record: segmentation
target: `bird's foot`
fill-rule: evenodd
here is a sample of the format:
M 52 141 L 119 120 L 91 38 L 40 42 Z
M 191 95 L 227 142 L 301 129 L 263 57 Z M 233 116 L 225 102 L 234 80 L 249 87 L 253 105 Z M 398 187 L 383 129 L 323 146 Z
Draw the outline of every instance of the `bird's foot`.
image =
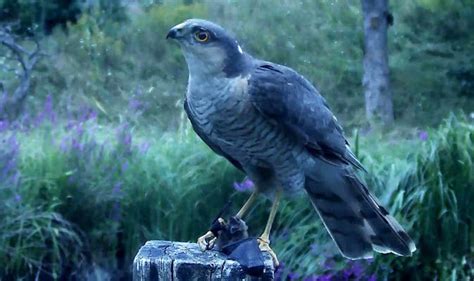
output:
M 271 248 L 269 239 L 261 236 L 261 237 L 258 238 L 259 247 L 262 252 L 268 252 L 272 258 L 274 265 L 275 269 L 276 268 L 279 266 L 279 262 L 277 257 L 275 253 Z
M 208 231 L 207 233 L 197 239 L 197 243 L 203 252 L 204 251 L 209 250 L 213 248 L 214 246 L 216 241 L 216 237 L 214 235 L 211 231 Z

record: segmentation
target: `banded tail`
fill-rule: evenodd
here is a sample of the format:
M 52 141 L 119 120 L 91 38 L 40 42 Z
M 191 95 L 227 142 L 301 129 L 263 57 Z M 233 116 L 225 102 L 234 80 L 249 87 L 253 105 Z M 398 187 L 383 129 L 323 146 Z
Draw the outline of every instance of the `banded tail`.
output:
M 314 162 L 306 177 L 305 189 L 311 200 L 313 205 L 323 221 L 331 236 L 344 256 L 351 259 L 369 258 L 373 256 L 373 251 L 384 253 L 392 253 L 402 256 L 410 256 L 416 249 L 415 244 L 401 226 L 386 210 L 369 191 L 365 185 L 360 181 L 349 167 L 330 163 L 318 158 L 313 158 Z

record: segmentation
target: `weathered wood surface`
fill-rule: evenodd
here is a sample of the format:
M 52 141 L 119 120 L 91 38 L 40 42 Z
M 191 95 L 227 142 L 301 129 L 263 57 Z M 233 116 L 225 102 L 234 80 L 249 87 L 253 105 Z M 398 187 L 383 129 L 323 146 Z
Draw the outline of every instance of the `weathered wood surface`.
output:
M 274 274 L 273 262 L 269 254 L 264 253 L 265 261 L 265 268 L 263 277 L 259 278 L 253 278 L 246 275 L 241 267 L 236 261 L 230 260 L 223 254 L 217 251 L 201 251 L 198 245 L 194 243 L 189 243 L 165 241 L 148 241 L 139 251 L 134 260 L 133 267 L 133 281 L 181 281 L 204 280 L 209 281 L 226 280 L 273 280 Z

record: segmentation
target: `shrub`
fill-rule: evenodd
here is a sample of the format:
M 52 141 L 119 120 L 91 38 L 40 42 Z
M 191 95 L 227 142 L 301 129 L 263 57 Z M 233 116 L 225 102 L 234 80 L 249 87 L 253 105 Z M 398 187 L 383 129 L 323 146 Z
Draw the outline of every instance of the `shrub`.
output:
M 2 189 L 10 200 L 2 200 L 3 226 L 0 239 L 2 249 L 20 248 L 1 274 L 5 276 L 29 275 L 47 268 L 50 275 L 58 277 L 70 272 L 83 277 L 87 272 L 102 270 L 109 276 L 118 276 L 127 272 L 138 247 L 149 239 L 163 239 L 191 241 L 204 232 L 226 201 L 231 200 L 234 212 L 242 204 L 246 196 L 241 192 L 232 193 L 232 183 L 243 176 L 222 158 L 216 156 L 197 138 L 188 125 L 184 125 L 175 133 L 164 133 L 150 129 L 140 129 L 125 123 L 115 126 L 98 123 L 94 113 L 90 112 L 54 126 L 47 122 L 25 130 L 8 139 L 8 153 L 2 152 L 5 159 L 13 159 L 17 162 L 1 181 L 7 188 Z M 439 129 L 421 133 L 420 139 L 397 140 L 398 152 L 392 141 L 374 136 L 360 139 L 363 162 L 370 171 L 367 181 L 369 186 L 415 239 L 418 249 L 411 258 L 400 258 L 378 254 L 373 262 L 349 262 L 341 257 L 306 197 L 282 201 L 271 239 L 274 247 L 284 265 L 278 273 L 282 278 L 299 276 L 308 280 L 336 280 L 345 276 L 362 279 L 374 278 L 402 280 L 408 276 L 420 280 L 430 277 L 462 279 L 472 274 L 471 224 L 472 216 L 472 159 L 474 154 L 472 147 L 474 128 L 465 119 L 451 117 Z M 267 218 L 269 202 L 261 197 L 248 220 L 252 236 L 259 235 Z M 66 264 L 64 258 L 66 252 L 72 256 Z M 38 234 L 24 238 L 26 233 Z
M 80 230 L 76 228 L 58 213 L 53 211 L 56 202 L 52 201 L 42 205 L 30 205 L 22 195 L 28 191 L 22 190 L 27 180 L 20 172 L 20 144 L 15 135 L 4 131 L 0 137 L 0 230 L 0 262 L 2 266 L 0 270 L 0 278 L 10 279 L 27 278 L 34 276 L 41 279 L 46 278 L 58 278 L 62 272 L 66 271 L 69 275 L 74 275 L 85 259 L 82 251 L 86 246 L 82 239 Z
M 361 87 L 363 46 L 362 18 L 359 3 L 343 1 L 287 1 L 280 5 L 245 0 L 230 4 L 226 2 L 205 1 L 187 5 L 176 3 L 126 6 L 126 15 L 118 18 L 106 9 L 88 9 L 75 24 L 70 24 L 66 30 L 58 29 L 41 41 L 50 55 L 35 74 L 32 103 L 52 92 L 61 103 L 61 108 L 71 108 L 85 101 L 100 112 L 99 118 L 116 121 L 125 120 L 133 124 L 149 122 L 163 129 L 175 129 L 179 124 L 181 109 L 176 107 L 181 101 L 185 92 L 187 77 L 186 65 L 178 47 L 165 39 L 167 30 L 184 19 L 194 17 L 211 19 L 221 24 L 237 36 L 244 49 L 257 57 L 293 67 L 317 85 L 338 117 L 346 127 L 364 126 L 364 100 Z M 473 84 L 473 56 L 472 33 L 474 6 L 467 1 L 439 4 L 435 1 L 419 0 L 396 5 L 391 8 L 395 21 L 389 29 L 389 45 L 392 89 L 394 98 L 396 119 L 408 125 L 435 125 L 454 108 L 467 111 L 473 108 L 472 90 Z
M 411 229 L 410 233 L 416 238 L 418 250 L 412 258 L 397 259 L 392 257 L 380 257 L 379 261 L 390 265 L 396 273 L 395 279 L 402 280 L 409 278 L 413 280 L 423 280 L 435 278 L 442 280 L 468 280 L 474 273 L 472 267 L 473 260 L 472 237 L 474 230 L 472 224 L 472 216 L 474 212 L 471 203 L 474 199 L 474 193 L 472 189 L 474 185 L 474 151 L 473 147 L 474 135 L 474 126 L 463 118 L 457 118 L 452 114 L 438 130 L 432 130 L 428 132 L 429 137 L 419 146 L 419 151 L 410 159 L 411 167 L 404 173 L 396 175 L 391 172 L 395 170 L 387 167 L 379 167 L 380 171 L 385 168 L 385 172 L 377 174 L 382 176 L 391 174 L 389 178 L 396 179 L 397 185 L 388 186 L 378 185 L 379 190 L 384 192 L 385 201 L 390 203 L 391 211 L 405 218 Z
M 68 22 L 75 22 L 81 13 L 81 8 L 80 1 L 64 1 L 58 0 L 45 2 L 41 1 L 36 1 L 32 2 L 19 0 L 2 0 L 0 3 L 0 18 L 4 21 L 8 21 L 13 22 L 18 21 L 14 31 L 21 33 L 28 33 L 30 36 L 36 32 L 50 32 L 55 25 L 64 25 Z

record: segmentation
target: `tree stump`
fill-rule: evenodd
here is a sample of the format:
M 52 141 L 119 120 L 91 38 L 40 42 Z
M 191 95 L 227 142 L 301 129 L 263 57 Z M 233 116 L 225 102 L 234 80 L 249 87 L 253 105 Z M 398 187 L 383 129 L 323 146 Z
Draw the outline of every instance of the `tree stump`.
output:
M 260 280 L 270 281 L 274 279 L 274 270 L 272 258 L 268 253 L 264 253 L 265 262 L 265 267 L 263 276 L 259 278 L 247 276 L 238 262 L 229 259 L 223 254 L 214 250 L 202 251 L 196 243 L 189 243 L 165 241 L 148 241 L 139 251 L 134 260 L 133 267 L 133 281 L 180 281 L 203 280 L 209 281 L 246 280 Z

